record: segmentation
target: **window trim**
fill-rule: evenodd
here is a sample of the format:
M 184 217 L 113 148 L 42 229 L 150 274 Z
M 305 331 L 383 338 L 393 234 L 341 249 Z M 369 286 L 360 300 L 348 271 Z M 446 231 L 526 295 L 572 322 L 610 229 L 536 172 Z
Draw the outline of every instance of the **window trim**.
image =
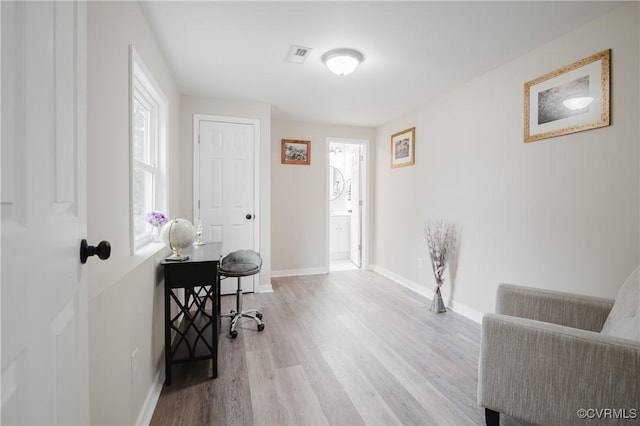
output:
M 136 239 L 134 227 L 134 178 L 136 169 L 153 172 L 152 184 L 153 200 L 153 210 L 158 210 L 167 213 L 168 205 L 167 150 L 168 102 L 166 97 L 156 82 L 133 45 L 129 45 L 129 183 L 129 232 L 130 252 L 132 256 L 138 254 L 141 248 L 152 242 L 153 238 L 151 231 Z M 147 103 L 157 123 L 150 131 L 150 137 L 157 138 L 157 143 L 153 143 L 149 157 L 149 164 L 135 159 L 135 131 L 133 119 L 134 103 L 137 91 L 143 103 Z

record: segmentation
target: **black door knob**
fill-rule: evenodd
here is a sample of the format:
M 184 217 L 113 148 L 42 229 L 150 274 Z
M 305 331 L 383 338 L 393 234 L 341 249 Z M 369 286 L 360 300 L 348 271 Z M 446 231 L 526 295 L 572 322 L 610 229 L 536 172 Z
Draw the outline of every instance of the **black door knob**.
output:
M 245 216 L 247 220 L 251 220 L 254 216 L 251 214 L 246 214 L 246 216 Z
M 81 241 L 80 252 L 80 259 L 82 264 L 86 263 L 88 257 L 95 255 L 97 255 L 100 259 L 105 260 L 110 257 L 111 247 L 109 241 L 101 241 L 96 248 L 96 246 L 89 246 L 85 238 Z

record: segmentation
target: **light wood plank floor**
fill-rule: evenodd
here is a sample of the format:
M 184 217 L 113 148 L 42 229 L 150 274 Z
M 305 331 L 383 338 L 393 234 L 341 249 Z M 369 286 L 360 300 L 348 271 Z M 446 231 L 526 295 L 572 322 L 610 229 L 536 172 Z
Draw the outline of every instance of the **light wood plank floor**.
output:
M 341 271 L 323 275 L 272 279 L 273 293 L 244 295 L 244 308 L 259 308 L 264 314 L 265 331 L 257 332 L 254 321 L 242 320 L 237 340 L 228 336 L 228 319 L 223 319 L 219 351 L 219 374 L 217 379 L 207 380 L 210 362 L 203 362 L 174 366 L 173 385 L 164 387 L 150 425 L 461 425 L 484 424 L 484 410 L 476 404 L 477 367 L 481 326 L 453 312 L 435 314 L 429 311 L 429 300 L 375 273 L 366 271 Z M 234 296 L 224 296 L 222 302 L 224 313 L 234 306 Z M 517 421 L 503 416 L 501 424 L 518 425 Z

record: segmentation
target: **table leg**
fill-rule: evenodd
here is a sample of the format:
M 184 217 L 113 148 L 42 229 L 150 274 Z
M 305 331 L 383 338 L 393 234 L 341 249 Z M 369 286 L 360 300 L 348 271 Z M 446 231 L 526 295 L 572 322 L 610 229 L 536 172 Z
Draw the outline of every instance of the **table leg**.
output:
M 172 375 L 171 342 L 171 326 L 170 297 L 170 288 L 165 284 L 164 304 L 165 318 L 165 385 L 171 385 L 172 379 Z

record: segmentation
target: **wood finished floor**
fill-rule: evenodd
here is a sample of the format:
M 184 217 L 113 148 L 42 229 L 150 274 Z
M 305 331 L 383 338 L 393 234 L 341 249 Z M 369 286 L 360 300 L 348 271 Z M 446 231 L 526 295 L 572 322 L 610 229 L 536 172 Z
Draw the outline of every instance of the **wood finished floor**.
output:
M 375 273 L 366 271 L 341 271 L 323 275 L 272 279 L 273 293 L 244 295 L 244 308 L 259 308 L 264 314 L 265 331 L 257 333 L 254 321 L 243 319 L 237 340 L 228 336 L 229 319 L 223 319 L 219 347 L 219 373 L 217 379 L 207 380 L 210 362 L 200 362 L 173 367 L 173 385 L 163 388 L 150 425 L 465 425 L 484 424 L 484 410 L 476 405 L 476 395 L 480 326 L 454 312 L 435 314 L 429 311 L 429 300 Z M 228 312 L 235 303 L 233 295 L 222 297 L 222 312 Z M 502 416 L 502 425 L 520 425 L 515 420 Z

